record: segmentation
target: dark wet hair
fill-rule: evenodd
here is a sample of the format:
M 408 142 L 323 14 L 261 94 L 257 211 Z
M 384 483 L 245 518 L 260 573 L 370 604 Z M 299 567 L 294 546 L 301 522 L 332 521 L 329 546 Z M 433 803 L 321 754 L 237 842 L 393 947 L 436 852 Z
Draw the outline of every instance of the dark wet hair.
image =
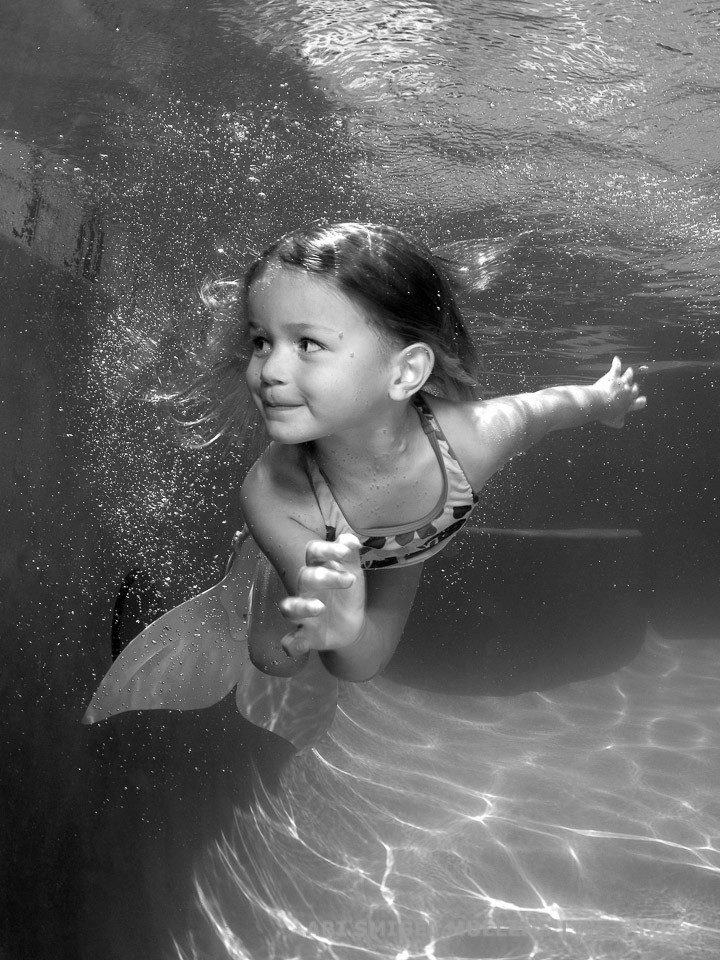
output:
M 445 265 L 426 248 L 394 228 L 383 225 L 356 223 L 339 223 L 328 225 L 312 225 L 290 233 L 274 243 L 251 265 L 245 276 L 245 298 L 254 280 L 272 263 L 298 268 L 329 279 L 338 290 L 366 308 L 368 321 L 383 335 L 402 346 L 422 341 L 432 348 L 437 360 L 429 382 L 441 393 L 453 399 L 470 399 L 474 397 L 477 361 L 475 351 L 458 308 L 449 279 L 449 264 Z
M 286 266 L 326 278 L 334 287 L 365 310 L 367 319 L 380 336 L 400 345 L 422 342 L 432 348 L 436 361 L 427 385 L 431 391 L 452 400 L 475 399 L 479 360 L 458 308 L 453 288 L 453 265 L 395 228 L 382 224 L 348 223 L 312 224 L 287 234 L 266 248 L 250 265 L 241 281 L 213 280 L 204 285 L 200 295 L 215 319 L 203 371 L 189 388 L 173 396 L 179 422 L 193 433 L 195 444 L 204 445 L 224 435 L 237 435 L 247 427 L 247 397 L 243 373 L 249 359 L 245 333 L 248 297 L 253 283 L 272 265 Z

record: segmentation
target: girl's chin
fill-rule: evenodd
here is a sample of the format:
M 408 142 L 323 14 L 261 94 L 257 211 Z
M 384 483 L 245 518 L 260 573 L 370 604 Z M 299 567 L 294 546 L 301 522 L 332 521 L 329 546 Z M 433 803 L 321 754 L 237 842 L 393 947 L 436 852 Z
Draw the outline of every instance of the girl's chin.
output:
M 304 431 L 288 424 L 284 424 L 274 420 L 265 420 L 264 424 L 266 432 L 270 439 L 278 443 L 289 444 L 298 444 L 310 441 L 316 439 L 316 436 L 307 430 Z

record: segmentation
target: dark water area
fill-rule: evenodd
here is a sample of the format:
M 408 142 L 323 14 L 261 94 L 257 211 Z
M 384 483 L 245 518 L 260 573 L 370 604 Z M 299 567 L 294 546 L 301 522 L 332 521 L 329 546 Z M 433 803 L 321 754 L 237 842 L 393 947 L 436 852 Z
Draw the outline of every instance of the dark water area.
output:
M 0 954 L 3 958 L 360 957 L 715 958 L 720 937 L 716 699 L 720 621 L 720 428 L 719 13 L 709 2 L 544 2 L 245 0 L 0 0 L 0 238 L 3 546 L 0 552 L 3 645 Z M 597 379 L 614 354 L 647 367 L 648 410 L 619 432 L 595 426 L 550 438 L 491 481 L 470 532 L 431 565 L 399 651 L 383 678 L 345 690 L 336 723 L 317 749 L 294 758 L 290 745 L 242 720 L 230 700 L 196 714 L 129 714 L 89 729 L 78 720 L 111 658 L 111 613 L 124 576 L 138 568 L 145 579 L 142 617 L 153 617 L 218 580 L 238 518 L 237 489 L 258 448 L 252 441 L 222 453 L 181 451 L 162 407 L 146 399 L 208 330 L 196 291 L 208 273 L 234 274 L 262 244 L 300 223 L 318 218 L 388 220 L 463 258 L 476 281 L 463 306 L 485 361 L 488 394 Z

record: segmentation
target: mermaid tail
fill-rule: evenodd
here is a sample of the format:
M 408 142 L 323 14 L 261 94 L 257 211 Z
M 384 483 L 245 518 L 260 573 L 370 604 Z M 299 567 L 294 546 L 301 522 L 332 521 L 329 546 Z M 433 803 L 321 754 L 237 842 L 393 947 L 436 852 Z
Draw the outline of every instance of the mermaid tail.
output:
M 100 684 L 82 720 L 92 724 L 124 711 L 159 709 L 196 710 L 215 704 L 236 687 L 236 701 L 240 713 L 253 723 L 284 737 L 299 749 L 312 745 L 330 727 L 337 704 L 337 680 L 326 671 L 315 651 L 299 674 L 288 678 L 267 675 L 253 666 L 248 654 L 248 626 L 252 615 L 260 617 L 277 604 L 277 579 L 269 575 L 270 564 L 245 531 L 236 540 L 226 574 L 217 585 L 170 610 L 140 633 L 120 654 Z

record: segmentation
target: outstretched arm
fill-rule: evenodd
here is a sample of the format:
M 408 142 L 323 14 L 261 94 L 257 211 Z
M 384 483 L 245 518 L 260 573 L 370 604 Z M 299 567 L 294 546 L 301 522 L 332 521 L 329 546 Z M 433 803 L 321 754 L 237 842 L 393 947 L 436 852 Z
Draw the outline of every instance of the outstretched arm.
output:
M 645 408 L 646 398 L 641 395 L 631 367 L 623 372 L 620 359 L 615 357 L 608 372 L 591 386 L 578 385 L 551 387 L 536 392 L 496 398 L 465 407 L 465 427 L 459 445 L 468 464 L 469 477 L 476 491 L 513 456 L 528 449 L 552 431 L 576 427 L 594 421 L 618 428 L 623 426 L 627 415 Z
M 537 409 L 529 416 L 529 427 L 539 431 L 540 437 L 552 430 L 578 426 L 589 421 L 596 420 L 609 426 L 621 428 L 624 424 L 627 414 L 645 408 L 647 398 L 639 396 L 639 387 L 634 381 L 634 370 L 629 366 L 623 373 L 620 357 L 614 357 L 609 371 L 594 384 L 588 387 L 578 386 L 564 386 L 545 389 L 531 396 L 536 400 Z

